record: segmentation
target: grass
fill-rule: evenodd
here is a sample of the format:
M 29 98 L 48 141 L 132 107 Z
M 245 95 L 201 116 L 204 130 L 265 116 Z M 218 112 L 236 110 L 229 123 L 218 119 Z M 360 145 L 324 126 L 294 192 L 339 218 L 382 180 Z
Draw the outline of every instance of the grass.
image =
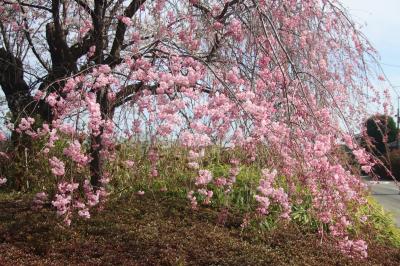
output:
M 396 227 L 393 216 L 390 212 L 385 211 L 381 205 L 373 198 L 369 196 L 368 200 L 368 204 L 360 209 L 360 214 L 368 216 L 370 225 L 376 233 L 375 236 L 375 240 L 383 244 L 389 244 L 400 249 L 400 228 Z
M 295 224 L 283 224 L 273 230 L 265 230 L 252 226 L 242 229 L 236 214 L 229 214 L 224 224 L 218 223 L 218 209 L 202 207 L 194 213 L 184 199 L 159 192 L 154 194 L 146 193 L 143 197 L 127 193 L 117 199 L 111 200 L 104 206 L 104 210 L 94 213 L 90 220 L 75 220 L 71 227 L 65 227 L 55 219 L 54 211 L 47 208 L 39 212 L 30 210 L 30 198 L 25 194 L 2 193 L 0 200 L 0 261 L 2 265 L 167 265 L 400 265 L 400 249 L 374 241 L 369 242 L 369 258 L 364 261 L 353 260 L 340 254 L 334 247 L 334 242 L 329 239 L 322 241 L 317 233 Z

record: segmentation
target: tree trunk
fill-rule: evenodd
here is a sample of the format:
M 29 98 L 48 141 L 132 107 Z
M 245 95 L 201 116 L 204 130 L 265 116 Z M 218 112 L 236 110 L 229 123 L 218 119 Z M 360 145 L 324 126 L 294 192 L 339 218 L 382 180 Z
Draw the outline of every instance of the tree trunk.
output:
M 100 187 L 101 183 L 100 181 L 103 176 L 104 160 L 103 156 L 100 152 L 105 151 L 110 147 L 105 147 L 102 141 L 103 136 L 104 132 L 104 124 L 100 128 L 100 132 L 98 136 L 91 135 L 91 143 L 90 154 L 92 158 L 90 165 L 91 181 L 91 185 L 96 189 Z M 97 102 L 100 106 L 101 117 L 103 121 L 106 121 L 112 119 L 114 114 L 114 108 L 110 104 L 107 97 L 108 88 L 104 88 L 97 92 Z
M 6 98 L 12 117 L 12 122 L 16 121 L 21 117 L 31 116 L 44 121 L 51 121 L 51 110 L 45 101 L 41 100 L 38 103 L 31 95 L 31 89 L 25 81 L 23 77 L 24 71 L 22 62 L 11 53 L 0 47 L 0 85 L 2 88 Z
M 99 134 L 101 135 L 95 136 L 91 135 L 91 147 L 90 152 L 92 159 L 90 163 L 91 183 L 91 184 L 95 190 L 101 186 L 101 182 L 100 181 L 103 175 L 103 160 L 100 153 L 102 149 L 101 139 L 102 133 Z

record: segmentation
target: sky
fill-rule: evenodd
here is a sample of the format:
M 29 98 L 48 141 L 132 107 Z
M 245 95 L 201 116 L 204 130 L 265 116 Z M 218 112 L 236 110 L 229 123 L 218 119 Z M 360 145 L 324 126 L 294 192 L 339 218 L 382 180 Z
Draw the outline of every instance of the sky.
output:
M 400 0 L 341 0 L 342 5 L 347 8 L 353 19 L 355 21 L 363 26 L 362 31 L 366 36 L 374 47 L 378 52 L 380 56 L 380 63 L 388 79 L 393 86 L 398 86 L 398 88 L 391 89 L 392 101 L 395 109 L 397 109 L 397 94 L 392 90 L 396 90 L 399 96 L 400 94 Z
M 362 30 L 372 44 L 377 50 L 380 56 L 380 62 L 383 69 L 390 82 L 393 86 L 397 86 L 396 90 L 399 96 L 400 94 L 400 0 L 339 0 L 347 9 L 355 21 L 359 24 L 363 26 Z M 391 88 L 392 102 L 395 112 L 397 108 L 397 94 L 395 93 L 393 88 Z

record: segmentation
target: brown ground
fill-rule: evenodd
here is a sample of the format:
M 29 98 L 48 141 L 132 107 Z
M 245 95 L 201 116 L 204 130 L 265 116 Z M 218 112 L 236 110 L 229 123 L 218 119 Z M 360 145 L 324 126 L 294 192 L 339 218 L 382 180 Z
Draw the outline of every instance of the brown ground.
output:
M 38 213 L 30 210 L 29 201 L 21 199 L 17 201 L 13 198 L 0 198 L 0 265 L 176 265 L 400 265 L 400 250 L 376 244 L 369 244 L 369 258 L 364 261 L 351 260 L 336 251 L 330 241 L 321 242 L 317 234 L 303 232 L 294 226 L 289 226 L 270 232 L 258 233 L 253 230 L 241 231 L 237 221 L 231 219 L 225 227 L 216 224 L 217 212 L 209 209 L 203 209 L 193 213 L 187 206 L 187 202 L 163 196 L 146 195 L 142 197 L 122 198 L 117 201 L 110 201 L 104 210 L 96 214 L 89 220 L 73 221 L 71 228 L 66 228 L 54 220 L 54 211 L 46 210 Z

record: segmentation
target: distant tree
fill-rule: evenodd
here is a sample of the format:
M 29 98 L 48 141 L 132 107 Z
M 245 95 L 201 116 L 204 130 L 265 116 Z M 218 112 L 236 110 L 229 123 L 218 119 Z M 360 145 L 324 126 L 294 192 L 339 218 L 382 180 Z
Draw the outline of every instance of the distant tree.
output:
M 387 152 L 387 144 L 396 140 L 398 132 L 394 119 L 390 116 L 384 115 L 375 115 L 367 119 L 365 124 L 367 130 L 366 132 L 369 139 L 364 142 L 368 146 L 369 150 L 378 156 L 384 156 Z

